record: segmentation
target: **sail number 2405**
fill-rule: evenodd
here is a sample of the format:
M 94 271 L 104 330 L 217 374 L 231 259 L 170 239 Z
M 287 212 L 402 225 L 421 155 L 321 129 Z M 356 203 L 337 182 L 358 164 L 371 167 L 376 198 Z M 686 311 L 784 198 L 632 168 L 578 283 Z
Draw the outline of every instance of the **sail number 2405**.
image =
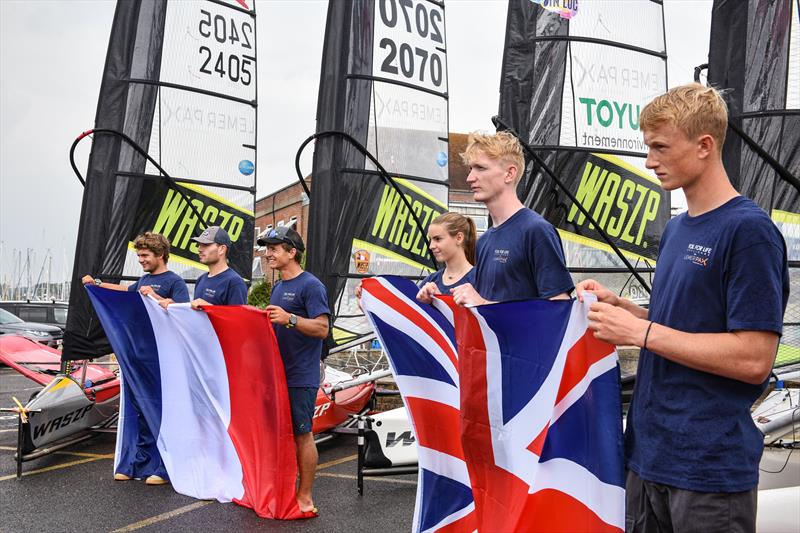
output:
M 240 82 L 245 85 L 250 85 L 252 81 L 251 67 L 256 60 L 253 56 L 244 54 L 240 55 L 233 53 L 228 54 L 224 51 L 214 52 L 210 47 L 201 45 L 199 48 L 202 64 L 199 69 L 201 73 L 212 75 L 218 75 L 222 78 L 228 77 L 233 82 Z M 243 49 L 253 50 L 253 26 L 248 22 L 242 22 L 237 29 L 237 24 L 233 17 L 229 19 L 220 15 L 213 15 L 205 10 L 200 10 L 201 18 L 199 22 L 199 33 L 202 37 L 221 44 L 229 43 L 234 46 L 238 43 Z

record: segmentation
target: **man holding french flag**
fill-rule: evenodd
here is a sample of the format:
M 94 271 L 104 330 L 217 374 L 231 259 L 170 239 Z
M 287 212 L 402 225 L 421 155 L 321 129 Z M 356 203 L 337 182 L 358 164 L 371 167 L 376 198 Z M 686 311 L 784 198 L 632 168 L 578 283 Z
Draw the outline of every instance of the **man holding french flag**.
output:
M 312 421 L 320 378 L 320 361 L 322 349 L 322 340 L 328 335 L 330 314 L 325 287 L 317 278 L 302 269 L 301 262 L 305 247 L 301 237 L 292 227 L 284 226 L 273 230 L 257 243 L 267 246 L 266 258 L 270 267 L 280 272 L 281 278 L 272 289 L 268 309 L 273 324 L 285 370 L 300 479 L 297 500 L 300 510 L 310 516 L 316 516 L 318 511 L 313 502 L 312 489 L 318 456 L 312 432 Z
M 91 300 L 120 364 L 122 388 L 115 460 L 115 471 L 124 451 L 135 448 L 141 423 L 151 432 L 175 492 L 198 498 L 237 503 L 253 509 L 260 517 L 284 519 L 310 518 L 318 514 L 310 497 L 316 458 L 307 403 L 313 413 L 314 399 L 291 403 L 286 379 L 296 377 L 295 344 L 280 347 L 275 333 L 293 330 L 317 343 L 314 352 L 306 352 L 308 361 L 303 368 L 314 366 L 314 378 L 306 384 L 317 393 L 322 336 L 327 336 L 327 303 L 307 308 L 312 314 L 286 305 L 265 311 L 224 301 L 209 302 L 207 298 L 231 291 L 218 284 L 205 292 L 200 312 L 189 303 L 175 303 L 162 307 L 156 299 L 133 292 L 121 292 L 87 285 Z M 293 270 L 282 265 L 286 296 L 292 291 L 299 302 L 305 290 L 291 289 L 294 279 L 317 289 L 306 281 L 308 274 L 292 275 Z M 217 241 L 225 237 L 222 229 L 209 229 L 207 246 L 228 248 Z M 135 398 L 143 417 L 130 416 L 130 398 Z M 297 457 L 301 462 L 301 491 L 297 489 Z M 301 447 L 309 439 L 313 456 Z M 130 477 L 147 475 L 134 470 Z M 281 293 L 280 282 L 273 294 Z

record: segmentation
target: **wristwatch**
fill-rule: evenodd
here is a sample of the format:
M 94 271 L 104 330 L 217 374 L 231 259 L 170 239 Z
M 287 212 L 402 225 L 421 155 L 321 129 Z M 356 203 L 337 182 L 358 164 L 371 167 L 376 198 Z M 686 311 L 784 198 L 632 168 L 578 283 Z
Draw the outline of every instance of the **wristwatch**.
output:
M 95 278 L 93 281 L 96 286 L 100 286 L 102 282 L 99 278 Z
M 294 328 L 297 324 L 297 317 L 294 313 L 289 315 L 289 320 L 285 327 L 288 328 Z

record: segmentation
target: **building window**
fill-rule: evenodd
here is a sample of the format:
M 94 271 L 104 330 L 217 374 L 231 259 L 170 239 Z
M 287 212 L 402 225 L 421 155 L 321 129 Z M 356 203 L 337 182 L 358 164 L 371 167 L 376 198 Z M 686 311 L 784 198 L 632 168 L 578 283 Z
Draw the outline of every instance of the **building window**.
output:
M 484 205 L 478 204 L 466 203 L 462 204 L 458 203 L 450 203 L 450 211 L 456 212 L 466 216 L 469 216 L 475 223 L 478 236 L 482 235 L 488 228 L 488 210 Z

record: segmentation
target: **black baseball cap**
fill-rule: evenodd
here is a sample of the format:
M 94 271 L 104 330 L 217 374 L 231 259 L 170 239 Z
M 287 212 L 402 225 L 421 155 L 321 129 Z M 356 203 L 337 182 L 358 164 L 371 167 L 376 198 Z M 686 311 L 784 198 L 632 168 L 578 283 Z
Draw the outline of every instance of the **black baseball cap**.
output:
M 198 237 L 194 237 L 190 240 L 203 244 L 210 244 L 215 243 L 228 246 L 230 248 L 232 244 L 230 237 L 226 230 L 218 226 L 210 226 L 203 231 Z
M 299 233 L 289 226 L 281 226 L 271 230 L 257 240 L 257 244 L 260 246 L 265 246 L 268 244 L 279 244 L 284 243 L 293 247 L 302 252 L 305 248 L 303 240 Z

